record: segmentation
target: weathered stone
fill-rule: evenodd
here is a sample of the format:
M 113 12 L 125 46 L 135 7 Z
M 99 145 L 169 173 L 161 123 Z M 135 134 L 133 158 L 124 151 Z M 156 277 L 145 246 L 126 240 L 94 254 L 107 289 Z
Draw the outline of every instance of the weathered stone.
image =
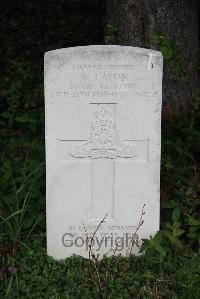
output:
M 110 249 L 125 255 L 130 247 L 131 237 L 139 221 L 144 203 L 145 209 L 144 222 L 134 238 L 147 238 L 159 229 L 159 217 L 160 209 L 159 200 L 160 162 L 160 135 L 162 88 L 162 57 L 159 51 L 121 46 L 86 46 L 50 51 L 45 54 L 45 89 L 46 133 L 47 227 L 47 242 L 48 254 L 59 260 L 73 254 L 78 254 L 88 258 L 89 250 L 89 241 L 102 219 L 107 215 L 105 222 L 101 224 L 94 237 L 92 249 L 93 253 L 102 255 L 107 253 Z M 137 245 L 133 252 L 138 251 Z

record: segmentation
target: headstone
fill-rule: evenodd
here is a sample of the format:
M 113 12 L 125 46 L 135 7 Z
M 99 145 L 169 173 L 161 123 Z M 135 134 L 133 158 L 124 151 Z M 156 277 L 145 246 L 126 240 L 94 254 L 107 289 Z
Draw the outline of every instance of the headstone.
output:
M 56 50 L 45 53 L 45 108 L 46 130 L 46 180 L 47 220 L 47 250 L 49 255 L 57 259 L 62 259 L 75 254 L 87 257 L 91 248 L 95 255 L 118 253 L 126 255 L 134 233 L 137 241 L 155 234 L 159 230 L 160 198 L 159 186 L 160 180 L 161 114 L 162 92 L 162 57 L 160 52 L 152 50 L 125 46 L 101 45 L 69 48 Z M 139 221 L 143 223 L 137 231 Z M 145 213 L 141 218 L 142 208 Z M 138 245 L 134 252 L 138 253 Z

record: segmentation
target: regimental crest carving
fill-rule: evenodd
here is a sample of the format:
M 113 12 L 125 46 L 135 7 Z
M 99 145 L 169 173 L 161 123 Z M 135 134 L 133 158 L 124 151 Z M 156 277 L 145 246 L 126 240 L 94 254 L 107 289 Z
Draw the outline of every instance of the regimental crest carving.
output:
M 94 118 L 91 122 L 91 139 L 83 144 L 77 145 L 73 145 L 72 149 L 70 153 L 73 157 L 80 158 L 84 158 L 88 157 L 95 158 L 109 158 L 113 159 L 119 157 L 127 158 L 131 158 L 137 155 L 135 147 L 128 144 L 120 140 L 113 116 L 112 111 L 107 105 L 99 104 L 95 114 Z

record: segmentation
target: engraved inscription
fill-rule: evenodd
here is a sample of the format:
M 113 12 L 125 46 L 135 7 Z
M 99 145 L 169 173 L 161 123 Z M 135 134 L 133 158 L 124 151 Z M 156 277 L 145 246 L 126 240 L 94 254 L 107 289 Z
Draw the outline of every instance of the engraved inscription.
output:
M 134 65 L 109 64 L 107 65 L 103 64 L 99 65 L 94 64 L 78 64 L 76 65 L 72 65 L 70 70 L 71 72 L 71 78 L 66 86 L 66 90 L 53 90 L 50 95 L 52 97 L 74 98 L 78 98 L 83 99 L 88 97 L 95 98 L 95 97 L 102 98 L 108 97 L 110 98 L 114 97 L 118 97 L 122 99 L 127 97 L 129 91 L 135 88 L 136 83 L 132 81 L 132 73 L 135 69 Z
M 102 97 L 100 98 L 109 97 L 118 97 L 122 98 L 127 97 L 127 92 L 122 90 L 122 91 L 113 90 L 113 91 L 96 90 L 92 91 L 74 91 L 70 92 L 66 91 L 56 91 L 58 90 L 51 92 L 51 97 L 63 98 L 64 97 L 80 98 L 95 97 Z
M 142 84 L 144 78 L 139 78 L 135 75 L 136 65 L 107 64 L 109 65 L 101 64 L 103 65 L 95 64 L 78 64 L 76 65 L 72 65 L 70 70 L 71 72 L 71 78 L 66 86 L 66 89 L 62 90 L 52 90 L 50 94 L 51 98 L 63 98 L 79 100 L 80 101 L 89 98 L 95 102 L 95 98 L 103 98 L 101 99 L 108 98 L 110 102 L 115 98 L 119 101 L 125 100 L 129 98 L 130 93 L 132 94 L 134 99 L 138 100 L 141 98 L 146 99 L 158 97 L 160 93 L 158 86 L 156 82 L 152 82 L 151 88 L 147 89 Z
M 106 65 L 98 64 L 83 64 L 79 65 L 74 65 L 72 66 L 74 70 L 135 70 L 134 65 L 118 64 L 110 64 Z

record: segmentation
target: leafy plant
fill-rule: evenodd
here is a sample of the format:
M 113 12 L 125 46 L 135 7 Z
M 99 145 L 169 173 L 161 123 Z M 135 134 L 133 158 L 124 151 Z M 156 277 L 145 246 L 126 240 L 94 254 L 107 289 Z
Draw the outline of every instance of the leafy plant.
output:
M 116 25 L 114 24 L 107 24 L 105 31 L 105 44 L 117 44 L 118 38 L 118 29 Z
M 175 46 L 175 44 L 168 39 L 164 35 L 159 33 L 156 33 L 151 36 L 150 41 L 155 44 L 158 44 L 164 59 L 169 67 L 170 67 L 171 73 L 172 78 L 179 81 L 188 81 L 190 80 L 188 76 L 187 75 L 187 65 L 186 61 L 183 56 L 181 51 Z
M 152 253 L 157 252 L 162 256 L 164 256 L 166 255 L 166 251 L 164 247 L 161 244 L 163 238 L 163 234 L 162 232 L 158 232 L 153 238 L 151 235 L 150 239 L 147 239 L 143 240 L 143 243 L 141 247 L 141 252 L 143 252 L 147 255 L 152 255 Z

